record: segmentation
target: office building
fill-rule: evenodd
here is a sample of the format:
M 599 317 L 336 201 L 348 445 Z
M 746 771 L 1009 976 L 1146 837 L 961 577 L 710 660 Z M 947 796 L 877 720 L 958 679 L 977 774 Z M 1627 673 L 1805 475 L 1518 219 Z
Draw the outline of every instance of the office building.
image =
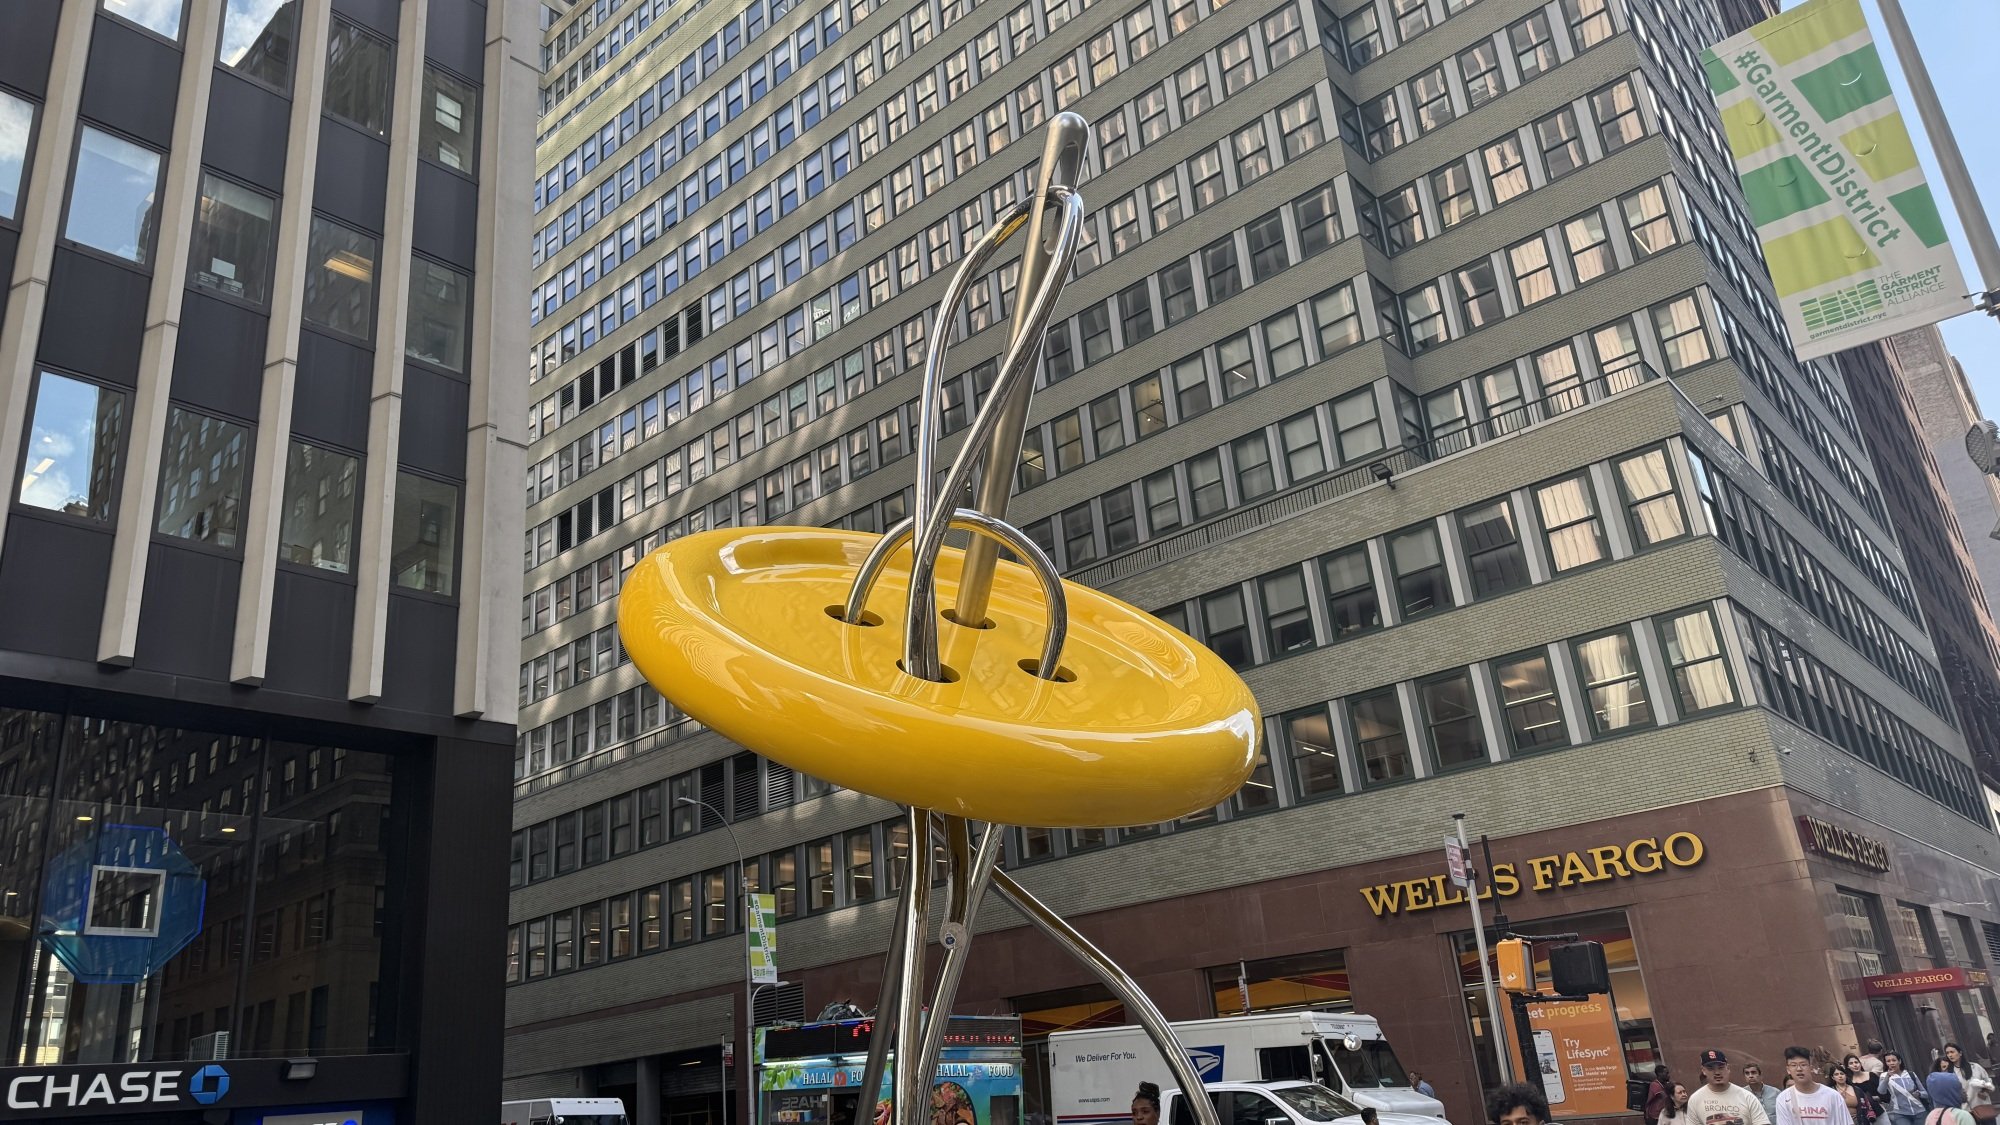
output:
M 1932 451 L 1991 616 L 2000 615 L 2000 535 L 2000 479 L 1981 473 L 1965 454 L 1965 432 L 1988 415 L 1976 397 L 1962 363 L 1947 351 L 1942 334 L 1933 329 L 1900 334 L 1888 341 L 1894 361 L 1913 402 L 1926 443 Z
M 1491 1072 L 1465 908 L 1442 910 L 1440 839 L 1457 811 L 1488 836 L 1513 922 L 1595 936 L 1611 951 L 1617 1021 L 1604 1048 L 1639 1073 L 1714 1045 L 1771 1063 L 1786 1041 L 1985 1039 L 1996 1009 L 1979 973 L 2000 955 L 2000 847 L 1855 408 L 1836 365 L 1793 360 L 1696 60 L 1724 28 L 1710 0 L 898 0 L 715 7 L 606 0 L 547 10 L 532 262 L 528 483 L 505 1067 L 510 1095 L 617 1094 L 643 1123 L 745 1121 L 742 1026 L 872 1000 L 907 841 L 890 806 L 750 755 L 679 715 L 624 662 L 613 617 L 621 578 L 652 548 L 705 527 L 798 522 L 879 531 L 909 514 L 918 367 L 935 332 L 957 333 L 939 420 L 947 454 L 992 381 L 1018 276 L 1011 253 L 944 324 L 932 312 L 961 253 L 1032 184 L 1048 116 L 1068 108 L 1091 121 L 1085 241 L 1051 333 L 1011 514 L 1076 579 L 1160 614 L 1240 666 L 1265 710 L 1265 758 L 1227 805 L 1175 823 L 1104 831 L 1009 830 L 1007 863 L 1123 962 L 1176 1019 L 1308 1003 L 1372 1012 L 1463 1122 Z M 958 1011 L 1021 1014 L 1032 1032 L 1125 1018 L 1108 993 L 1000 906 L 988 905 Z M 780 985 L 744 1002 L 737 840 L 752 888 L 777 896 Z M 1047 1112 L 1032 1072 L 1025 1112 Z
M 521 327 L 536 39 L 533 7 L 458 0 L 69 0 L 0 10 L 0 268 L 10 278 L 0 310 L 0 459 L 11 481 L 0 546 L 0 1076 L 9 1120 L 103 1116 L 152 1124 L 273 1121 L 306 1108 L 354 1121 L 489 1122 L 498 1106 L 505 839 L 522 456 Z

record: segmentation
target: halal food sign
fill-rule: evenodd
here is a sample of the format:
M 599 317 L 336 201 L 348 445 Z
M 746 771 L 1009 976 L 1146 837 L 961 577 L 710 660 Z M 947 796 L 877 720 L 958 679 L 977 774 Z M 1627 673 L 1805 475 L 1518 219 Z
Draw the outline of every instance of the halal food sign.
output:
M 1696 833 L 1683 831 L 1667 835 L 1531 858 L 1522 864 L 1494 862 L 1489 885 L 1481 889 L 1480 897 L 1513 897 L 1527 888 L 1539 892 L 1656 874 L 1675 868 L 1692 868 L 1705 856 L 1705 845 Z M 1427 877 L 1360 888 L 1372 912 L 1379 918 L 1465 903 L 1465 894 L 1442 873 Z

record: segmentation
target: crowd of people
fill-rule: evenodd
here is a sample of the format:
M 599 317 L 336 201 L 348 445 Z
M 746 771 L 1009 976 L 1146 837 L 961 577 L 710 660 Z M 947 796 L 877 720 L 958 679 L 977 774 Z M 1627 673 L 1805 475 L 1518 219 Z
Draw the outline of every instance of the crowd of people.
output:
M 1800 1046 L 1786 1047 L 1783 1085 L 1767 1085 L 1760 1064 L 1745 1064 L 1739 1086 L 1727 1056 L 1720 1050 L 1704 1051 L 1698 1062 L 1702 1081 L 1694 1085 L 1676 1082 L 1666 1065 L 1656 1067 L 1644 1101 L 1646 1125 L 1996 1125 L 1995 1083 L 1987 1067 L 1950 1042 L 1921 1074 L 1899 1053 L 1871 1040 L 1862 1053 L 1850 1053 L 1836 1063 Z M 1536 1087 L 1526 1084 L 1503 1087 L 1489 1098 L 1487 1118 L 1492 1125 L 1547 1125 L 1550 1119 L 1547 1101 Z M 1988 1041 L 1988 1061 L 2000 1052 L 2000 1043 Z

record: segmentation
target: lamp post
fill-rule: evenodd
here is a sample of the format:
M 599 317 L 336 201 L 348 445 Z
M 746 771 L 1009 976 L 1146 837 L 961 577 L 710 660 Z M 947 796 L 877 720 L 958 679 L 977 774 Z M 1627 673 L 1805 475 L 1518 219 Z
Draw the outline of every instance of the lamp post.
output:
M 753 979 L 750 950 L 750 912 L 754 907 L 749 898 L 747 862 L 740 843 L 727 819 L 720 809 L 706 801 L 690 797 L 675 797 L 675 803 L 698 807 L 714 814 L 727 833 L 738 858 L 738 884 L 744 902 L 745 1011 L 743 1041 L 743 1053 L 737 1064 L 739 1077 L 743 1077 L 745 1069 L 749 1066 L 753 1046 L 755 989 Z M 742 1082 L 747 1107 L 751 1096 L 747 1076 Z M 725 1073 L 723 1094 L 726 1108 L 728 1091 Z

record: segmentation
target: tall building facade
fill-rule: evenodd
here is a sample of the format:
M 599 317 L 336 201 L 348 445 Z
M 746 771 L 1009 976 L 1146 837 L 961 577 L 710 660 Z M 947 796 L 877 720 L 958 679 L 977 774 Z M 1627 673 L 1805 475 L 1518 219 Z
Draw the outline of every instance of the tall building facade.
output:
M 527 283 L 525 210 L 538 34 L 532 6 L 455 0 L 69 0 L 0 10 L 0 393 L 0 458 L 10 482 L 0 557 L 0 1118 L 34 1121 L 115 1114 L 133 1122 L 257 1122 L 312 1108 L 344 1121 L 490 1122 L 500 1078 L 502 872 L 518 634 L 513 619 L 523 446 L 518 295 Z
M 1965 432 L 1988 415 L 1978 400 L 1961 362 L 1949 353 L 1941 333 L 1930 328 L 1901 334 L 1888 341 L 1895 363 L 1914 404 L 1924 439 L 1931 449 L 1988 607 L 1989 616 L 2000 616 L 2000 533 L 2000 479 L 1982 473 L 1965 454 Z
M 1438 840 L 1457 811 L 1488 836 L 1508 917 L 1604 940 L 1613 962 L 1617 1052 L 1636 1075 L 1715 1045 L 1769 1062 L 1786 1042 L 1985 1040 L 1996 1004 L 1976 971 L 2000 957 L 2000 849 L 1855 410 L 1836 367 L 1793 360 L 1695 58 L 1722 23 L 1708 0 L 860 0 L 734 7 L 609 0 L 546 10 L 530 329 L 529 453 L 506 1066 L 512 1096 L 584 1091 L 624 1096 L 640 1122 L 766 1121 L 735 1043 L 746 1019 L 798 1018 L 839 1000 L 872 1003 L 892 898 L 912 851 L 891 806 L 768 762 L 701 729 L 642 682 L 619 648 L 613 614 L 622 577 L 652 548 L 705 527 L 794 522 L 880 531 L 908 514 L 919 366 L 937 332 L 958 338 L 938 420 L 947 456 L 992 381 L 1018 274 L 1010 256 L 942 323 L 933 310 L 963 250 L 1034 183 L 1043 123 L 1066 108 L 1091 121 L 1085 241 L 1052 331 L 1011 512 L 1073 578 L 1159 613 L 1239 666 L 1264 707 L 1264 758 L 1237 797 L 1181 822 L 1102 831 L 1009 830 L 1007 864 L 1133 971 L 1173 1018 L 1310 1004 L 1372 1012 L 1463 1122 L 1494 1075 L 1465 910 L 1447 910 Z M 1112 996 L 999 906 L 988 907 L 959 1010 L 1020 1013 L 1029 1031 L 1124 1019 Z M 739 884 L 777 896 L 780 985 L 744 1001 Z M 1870 979 L 1930 967 L 1965 987 L 1914 995 Z M 1047 1112 L 1040 1067 L 1030 1064 L 1027 1112 Z

